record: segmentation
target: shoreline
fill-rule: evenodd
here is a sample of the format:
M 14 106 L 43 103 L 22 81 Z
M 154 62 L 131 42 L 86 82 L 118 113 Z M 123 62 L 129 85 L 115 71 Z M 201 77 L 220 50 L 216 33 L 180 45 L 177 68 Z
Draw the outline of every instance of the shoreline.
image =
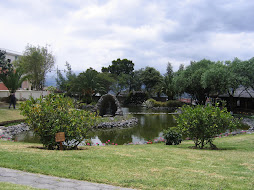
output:
M 13 137 L 25 131 L 29 131 L 30 130 L 29 126 L 25 123 L 21 123 L 16 125 L 6 127 L 4 126 L 0 126 L 0 139 L 8 140 L 12 140 Z M 97 129 L 103 129 L 122 128 L 126 128 L 131 127 L 137 124 L 138 123 L 138 119 L 134 117 L 133 117 L 130 119 L 126 120 L 124 119 L 121 121 L 103 122 L 97 125 L 92 127 L 92 130 Z

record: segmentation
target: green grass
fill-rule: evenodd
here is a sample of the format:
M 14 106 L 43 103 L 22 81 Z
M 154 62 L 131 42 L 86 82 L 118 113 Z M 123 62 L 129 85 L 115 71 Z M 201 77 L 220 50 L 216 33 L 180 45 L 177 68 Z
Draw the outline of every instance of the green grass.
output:
M 38 188 L 34 188 L 27 186 L 23 185 L 19 185 L 5 182 L 0 182 L 0 190 L 39 190 Z
M 30 172 L 89 181 L 109 184 L 140 189 L 224 189 L 254 189 L 254 134 L 247 134 L 230 137 L 218 138 L 214 141 L 220 150 L 203 150 L 191 149 L 188 147 L 193 146 L 193 141 L 186 141 L 177 146 L 166 146 L 162 144 L 142 145 L 108 146 L 102 147 L 98 146 L 92 147 L 85 147 L 84 150 L 70 151 L 53 151 L 35 148 L 42 145 L 2 141 L 0 141 L 0 167 L 11 168 Z
M 1 122 L 10 121 L 24 119 L 24 116 L 20 115 L 20 110 L 17 109 L 13 110 L 15 109 L 10 109 L 6 108 L 8 109 L 0 109 L 0 124 Z

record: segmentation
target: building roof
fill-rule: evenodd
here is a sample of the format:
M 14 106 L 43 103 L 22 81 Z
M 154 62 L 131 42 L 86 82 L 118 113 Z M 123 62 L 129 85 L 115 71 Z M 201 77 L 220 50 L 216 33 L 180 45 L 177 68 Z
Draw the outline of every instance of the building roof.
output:
M 16 56 L 20 56 L 23 54 L 21 53 L 16 51 L 10 50 L 4 48 L 0 48 L 1 51 L 5 51 L 7 53 L 5 54 Z
M 240 98 L 254 98 L 254 90 L 251 88 L 240 87 L 236 89 L 233 95 L 233 97 Z M 224 95 L 219 95 L 219 97 L 229 97 L 229 95 L 227 94 L 222 94 Z

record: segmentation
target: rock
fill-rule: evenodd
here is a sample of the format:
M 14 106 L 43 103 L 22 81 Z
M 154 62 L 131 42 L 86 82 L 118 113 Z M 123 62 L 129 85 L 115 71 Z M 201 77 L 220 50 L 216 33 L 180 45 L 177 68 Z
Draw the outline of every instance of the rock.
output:
M 105 122 L 101 123 L 96 126 L 92 127 L 94 128 L 101 129 L 105 128 L 104 129 L 108 128 L 106 129 L 115 128 L 124 128 L 133 126 L 137 124 L 138 123 L 138 119 L 133 117 L 134 118 L 132 118 L 129 120 L 124 120 L 117 122 Z
M 22 123 L 17 125 L 5 127 L 6 126 L 0 126 L 0 135 L 1 139 L 12 139 L 13 137 L 14 136 L 24 131 L 28 131 L 29 129 L 28 125 L 24 123 Z
M 249 127 L 248 132 L 254 132 L 254 119 L 248 118 L 244 118 L 242 121 L 243 123 L 248 125 L 250 128 Z

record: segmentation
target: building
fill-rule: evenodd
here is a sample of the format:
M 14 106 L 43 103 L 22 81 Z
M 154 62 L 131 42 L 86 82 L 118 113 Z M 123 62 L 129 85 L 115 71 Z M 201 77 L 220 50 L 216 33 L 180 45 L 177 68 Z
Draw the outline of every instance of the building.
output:
M 13 51 L 4 49 L 2 48 L 0 48 L 0 50 L 4 51 L 6 52 L 5 57 L 6 55 L 6 59 L 9 63 L 13 63 L 12 62 L 17 60 L 22 54 L 18 52 Z M 25 90 L 31 90 L 31 83 L 28 82 L 30 81 L 24 81 L 21 86 L 20 89 Z M 8 90 L 8 89 L 1 81 L 0 84 L 0 90 Z

